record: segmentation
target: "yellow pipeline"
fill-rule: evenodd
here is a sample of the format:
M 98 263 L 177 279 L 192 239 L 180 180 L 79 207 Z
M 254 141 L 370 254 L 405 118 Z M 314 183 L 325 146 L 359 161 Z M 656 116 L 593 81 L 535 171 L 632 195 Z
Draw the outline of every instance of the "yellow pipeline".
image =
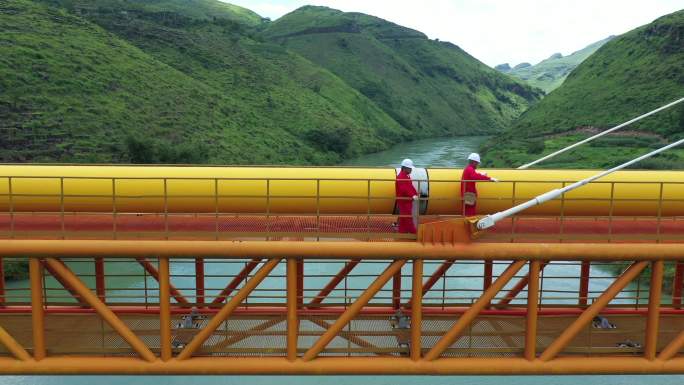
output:
M 67 211 L 110 212 L 116 207 L 117 212 L 162 212 L 167 208 L 169 212 L 208 212 L 241 213 L 291 213 L 388 214 L 394 211 L 394 170 L 390 168 L 288 168 L 266 167 L 193 167 L 25 165 L 2 165 L 0 169 L 0 210 L 57 212 L 63 208 Z M 657 215 L 659 209 L 664 216 L 684 215 L 684 171 L 621 171 L 567 194 L 564 202 L 556 200 L 528 210 L 525 214 L 559 215 L 562 205 L 564 215 L 608 215 L 611 211 L 615 215 Z M 495 169 L 485 171 L 503 181 L 498 184 L 479 182 L 479 213 L 486 214 L 502 210 L 550 190 L 595 174 L 596 170 L 523 170 Z M 426 214 L 460 214 L 460 169 L 429 169 L 429 201 Z M 660 208 L 658 201 L 661 196 L 664 200 Z

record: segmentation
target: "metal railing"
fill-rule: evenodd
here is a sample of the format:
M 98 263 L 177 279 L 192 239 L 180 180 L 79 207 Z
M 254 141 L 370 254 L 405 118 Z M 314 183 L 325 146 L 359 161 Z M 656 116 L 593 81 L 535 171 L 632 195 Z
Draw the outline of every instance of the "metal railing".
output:
M 414 235 L 397 233 L 395 225 L 398 215 L 394 213 L 393 179 L 258 178 L 186 178 L 32 177 L 0 176 L 0 186 L 6 185 L 5 193 L 0 193 L 0 201 L 6 209 L 0 216 L 0 237 L 12 239 L 41 238 L 82 239 L 268 239 L 342 239 L 346 238 L 374 240 L 415 239 Z M 559 241 L 578 239 L 594 241 L 622 241 L 638 235 L 643 240 L 658 242 L 684 241 L 683 233 L 677 230 L 682 217 L 668 208 L 684 204 L 684 196 L 670 192 L 683 186 L 682 182 L 597 182 L 591 184 L 606 187 L 610 192 L 607 197 L 564 196 L 548 203 L 558 205 L 558 215 L 534 215 L 535 211 L 509 219 L 490 235 L 490 240 L 523 241 L 529 237 Z M 489 195 L 479 197 L 479 206 L 502 208 L 509 207 L 531 198 L 520 193 L 521 185 L 562 187 L 573 181 L 545 181 L 519 180 L 498 182 L 497 189 L 511 192 L 497 197 Z M 429 180 L 431 186 L 453 185 L 454 196 L 419 198 L 422 206 L 446 205 L 448 212 L 432 215 L 419 215 L 418 222 L 456 217 L 461 211 L 462 202 L 458 193 L 460 180 Z M 567 227 L 589 219 L 601 222 L 600 235 L 572 234 Z M 632 186 L 648 186 L 656 193 L 649 197 L 616 197 L 616 189 L 628 189 Z M 654 220 L 653 225 L 641 233 L 615 231 L 629 221 Z M 520 230 L 524 222 L 535 219 L 547 223 L 547 230 L 544 234 L 528 234 Z M 81 182 L 98 183 L 98 188 L 107 192 L 96 194 L 84 194 L 70 191 L 73 185 Z M 589 202 L 596 202 L 597 212 L 579 216 L 568 215 L 568 208 Z M 273 185 L 305 183 L 310 193 L 301 194 L 283 193 Z M 194 183 L 208 191 L 200 194 L 180 194 L 173 190 L 178 183 Z M 26 187 L 17 187 L 35 182 L 54 187 L 57 193 L 25 192 Z M 257 193 L 224 193 L 232 184 L 253 184 Z M 341 184 L 356 187 L 353 195 L 328 191 Z M 148 191 L 125 193 L 131 182 L 146 184 Z M 641 215 L 624 216 L 624 205 L 641 206 Z M 230 200 L 261 208 L 257 210 L 241 207 L 224 210 Z M 195 200 L 203 210 L 182 206 L 184 200 Z M 354 209 L 335 209 L 334 204 L 353 205 Z M 83 209 L 89 201 L 97 210 Z M 553 221 L 557 223 L 554 231 L 547 231 Z M 282 207 L 285 201 L 290 203 L 290 211 Z M 298 205 L 306 204 L 309 210 L 301 210 Z M 51 210 L 38 210 L 47 206 Z

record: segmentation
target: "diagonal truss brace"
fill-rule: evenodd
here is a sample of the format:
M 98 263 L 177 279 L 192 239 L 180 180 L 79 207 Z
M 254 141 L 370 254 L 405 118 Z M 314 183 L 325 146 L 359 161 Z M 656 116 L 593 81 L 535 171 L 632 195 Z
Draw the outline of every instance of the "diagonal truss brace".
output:
M 423 358 L 428 361 L 436 360 L 451 344 L 459 338 L 461 334 L 483 309 L 487 307 L 492 299 L 515 275 L 521 268 L 525 265 L 526 261 L 520 260 L 511 263 L 508 267 L 499 277 L 480 297 L 458 320 L 452 327 L 433 347 Z
M 224 305 L 221 309 L 208 323 L 205 328 L 199 331 L 185 348 L 181 351 L 177 357 L 178 360 L 183 360 L 191 357 L 204 343 L 213 333 L 230 315 L 259 284 L 278 264 L 282 258 L 273 258 L 264 264 L 255 274 L 236 294 L 233 298 Z
M 69 268 L 56 258 L 46 258 L 45 261 L 58 276 L 63 280 L 110 325 L 124 340 L 128 342 L 133 349 L 144 359 L 151 362 L 156 360 L 155 356 L 152 352 L 123 322 L 120 318 L 115 315 L 109 307 L 102 302 Z
M 560 336 L 553 341 L 539 357 L 543 361 L 548 361 L 552 359 L 565 348 L 578 333 L 590 323 L 595 316 L 599 314 L 604 307 L 647 267 L 649 261 L 641 261 L 634 263 L 627 269 L 595 300 L 593 304 L 586 309 L 574 322 L 563 331 Z
M 405 260 L 396 260 L 388 266 L 385 270 L 357 299 L 324 333 L 306 352 L 302 358 L 305 361 L 309 361 L 315 358 L 332 340 L 360 311 L 373 297 L 405 264 Z

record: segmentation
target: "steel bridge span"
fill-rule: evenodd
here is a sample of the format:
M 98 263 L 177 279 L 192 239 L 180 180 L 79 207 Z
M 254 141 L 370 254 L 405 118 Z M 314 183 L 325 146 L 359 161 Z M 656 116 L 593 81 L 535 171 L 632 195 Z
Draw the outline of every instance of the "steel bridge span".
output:
M 684 173 L 623 172 L 505 221 L 484 232 L 475 231 L 470 220 L 459 215 L 458 170 L 425 170 L 417 236 L 394 233 L 393 169 L 310 169 L 2 166 L 0 170 L 0 310 L 0 374 L 533 374 L 684 373 L 683 247 Z M 482 214 L 508 207 L 546 189 L 574 182 L 582 172 L 489 170 L 503 182 L 480 185 Z M 4 279 L 26 267 L 29 280 Z

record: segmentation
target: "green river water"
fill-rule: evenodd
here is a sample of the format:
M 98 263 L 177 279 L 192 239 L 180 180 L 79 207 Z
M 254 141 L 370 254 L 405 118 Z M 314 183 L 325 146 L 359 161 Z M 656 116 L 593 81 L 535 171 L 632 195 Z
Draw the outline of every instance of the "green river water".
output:
M 484 385 L 505 383 L 509 385 L 536 384 L 585 384 L 589 385 L 684 384 L 684 376 L 465 376 L 183 376 L 107 376 L 103 377 L 89 376 L 0 376 L 0 385 L 18 384 L 37 385 L 74 385 L 98 383 L 102 385 L 144 384 L 155 383 L 212 385 L 225 384 L 258 385 L 287 384 L 368 384 L 372 385 L 445 384 L 480 384 Z M 468 154 L 476 150 L 486 137 L 457 137 L 425 140 L 402 144 L 386 151 L 361 157 L 344 163 L 353 166 L 395 166 L 404 158 L 411 158 L 418 167 L 462 167 Z M 146 287 L 154 287 L 157 283 L 152 279 L 145 280 L 138 277 L 122 277 L 117 280 L 118 294 L 128 294 L 134 296 Z M 193 268 L 191 264 L 180 264 L 172 268 L 172 274 L 189 276 L 173 281 L 179 287 L 192 287 Z M 592 269 L 591 291 L 600 291 L 609 285 L 611 274 L 599 269 Z M 544 285 L 560 291 L 574 291 L 578 290 L 576 280 L 546 279 Z M 578 267 L 558 265 L 545 268 L 545 276 L 576 276 Z M 337 264 L 309 265 L 305 267 L 307 274 L 331 273 L 340 269 Z M 115 272 L 124 275 L 140 268 L 134 264 L 107 265 L 107 273 Z M 467 277 L 452 279 L 450 285 L 469 288 L 481 287 L 481 283 Z M 480 274 L 480 266 L 469 269 L 467 265 L 461 267 L 463 276 Z M 207 282 L 207 287 L 220 287 L 222 280 L 217 277 L 213 283 L 210 277 Z M 267 288 L 279 288 L 282 282 L 264 281 Z M 13 282 L 10 287 L 17 288 L 28 287 L 28 282 Z M 283 274 L 285 269 L 280 265 L 274 273 Z M 212 275 L 212 268 L 208 263 L 207 274 Z M 366 273 L 376 272 L 371 265 Z M 357 273 L 364 274 L 360 264 Z M 54 282 L 47 286 L 59 287 Z M 501 271 L 504 267 L 500 265 L 496 270 Z M 407 280 L 404 285 L 411 286 Z M 431 272 L 426 268 L 426 275 Z

